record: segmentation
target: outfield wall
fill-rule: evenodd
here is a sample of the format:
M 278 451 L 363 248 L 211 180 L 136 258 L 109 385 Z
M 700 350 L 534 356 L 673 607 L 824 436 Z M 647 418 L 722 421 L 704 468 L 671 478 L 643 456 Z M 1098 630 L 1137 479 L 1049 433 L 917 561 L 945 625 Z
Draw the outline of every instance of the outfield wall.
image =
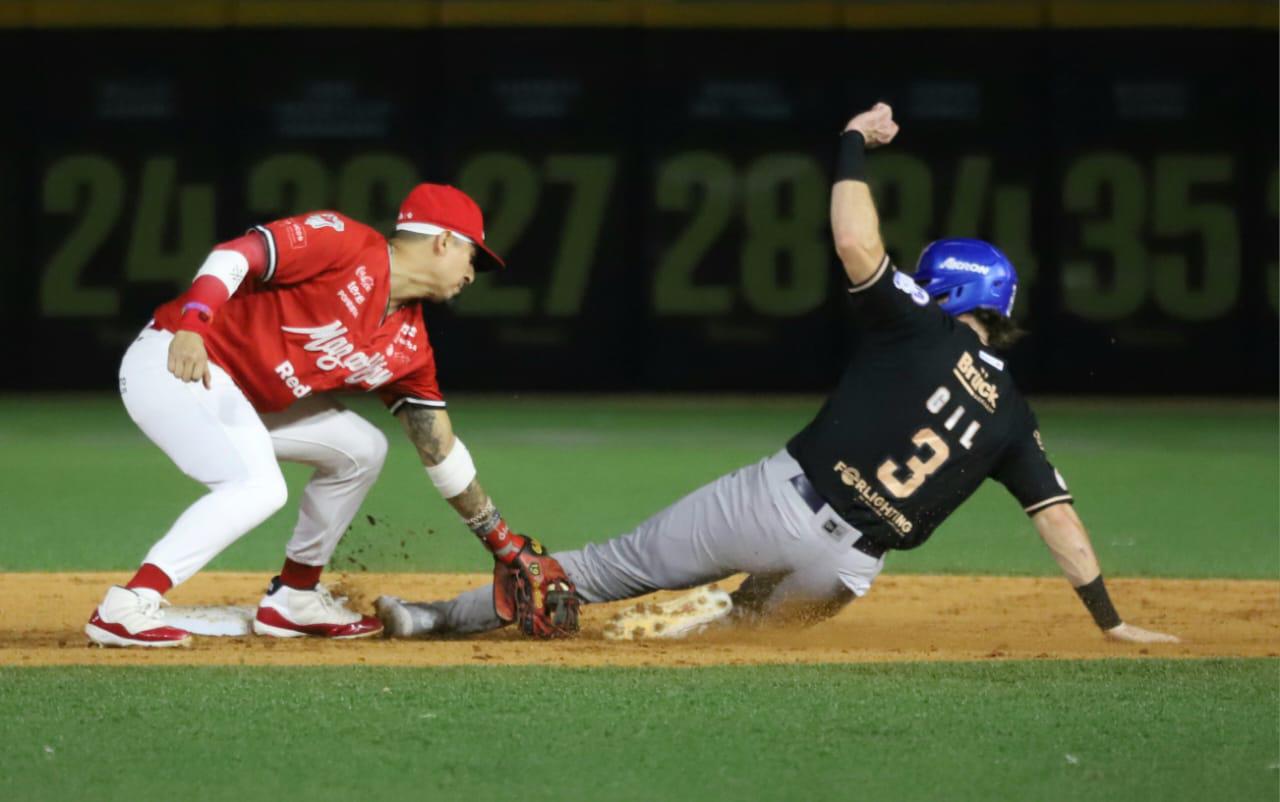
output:
M 508 274 L 479 282 L 452 309 L 432 309 L 430 320 L 445 390 L 823 390 L 851 348 L 825 215 L 834 138 L 850 113 L 882 98 L 894 104 L 904 129 L 899 143 L 872 159 L 886 241 L 903 266 L 911 266 L 922 244 L 941 235 L 982 235 L 1001 244 L 1023 272 L 1019 312 L 1035 335 L 1013 354 L 1018 377 L 1033 392 L 1273 394 L 1277 384 L 1277 40 L 1273 5 L 1254 3 L 746 3 L 148 2 L 0 2 L 0 92 L 12 114 L 0 133 L 0 229 L 6 244 L 0 287 L 0 337 L 36 345 L 11 352 L 0 390 L 110 388 L 122 350 L 155 305 L 184 287 L 211 243 L 264 219 L 331 206 L 386 228 L 404 191 L 419 179 L 458 182 L 488 211 L 488 236 L 512 264 Z

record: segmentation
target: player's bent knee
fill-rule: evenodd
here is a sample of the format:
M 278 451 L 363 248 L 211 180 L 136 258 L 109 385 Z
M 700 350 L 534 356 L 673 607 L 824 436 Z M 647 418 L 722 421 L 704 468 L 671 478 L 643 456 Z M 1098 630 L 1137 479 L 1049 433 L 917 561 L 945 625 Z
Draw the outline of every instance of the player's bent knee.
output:
M 243 478 L 209 485 L 212 493 L 220 500 L 227 522 L 240 526 L 255 526 L 285 506 L 288 500 L 288 490 L 282 474 L 274 476 L 263 476 Z
M 376 473 L 380 472 L 385 461 L 389 447 L 387 438 L 382 431 L 371 427 L 371 434 L 366 442 L 359 459 L 362 469 Z
M 287 504 L 288 498 L 288 487 L 281 476 L 277 481 L 273 482 L 265 491 L 266 495 L 265 506 L 269 508 L 273 514 L 281 509 Z
M 345 452 L 352 462 L 351 469 L 354 474 L 377 476 L 385 461 L 389 448 L 387 439 L 383 432 L 370 424 L 365 423 L 358 435 L 346 444 Z
M 263 518 L 268 517 L 283 508 L 288 500 L 288 489 L 282 475 L 243 482 L 236 489 L 241 501 L 259 512 Z

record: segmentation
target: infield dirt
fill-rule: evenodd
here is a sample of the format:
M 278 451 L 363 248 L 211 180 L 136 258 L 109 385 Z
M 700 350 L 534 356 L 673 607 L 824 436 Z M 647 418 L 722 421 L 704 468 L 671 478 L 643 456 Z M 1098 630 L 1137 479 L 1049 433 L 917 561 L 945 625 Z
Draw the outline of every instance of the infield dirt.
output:
M 1107 579 L 1120 613 L 1130 622 L 1181 636 L 1181 644 L 1141 646 L 1110 643 L 1101 636 L 1063 579 L 968 576 L 881 576 L 871 593 L 828 621 L 803 630 L 722 629 L 681 641 L 610 642 L 602 639 L 603 624 L 628 603 L 584 607 L 583 635 L 569 641 L 533 642 L 506 631 L 478 637 L 416 641 L 369 640 L 340 642 L 262 638 L 198 638 L 191 648 L 159 650 L 89 648 L 82 627 L 108 585 L 128 578 L 124 573 L 0 573 L 0 665 L 421 665 L 689 666 L 776 663 L 834 663 L 941 660 L 1138 658 L 1143 657 L 1280 656 L 1280 581 Z M 371 610 L 372 599 L 382 592 L 414 599 L 440 599 L 487 582 L 481 574 L 345 574 L 335 584 L 358 609 Z M 255 604 L 269 578 L 260 573 L 203 573 L 169 595 L 176 605 Z

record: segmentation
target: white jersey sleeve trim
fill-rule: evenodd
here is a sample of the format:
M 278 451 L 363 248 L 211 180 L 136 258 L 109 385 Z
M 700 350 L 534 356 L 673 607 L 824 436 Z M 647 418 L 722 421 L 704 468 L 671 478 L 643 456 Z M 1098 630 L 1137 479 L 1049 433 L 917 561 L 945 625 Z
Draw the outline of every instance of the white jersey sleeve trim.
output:
M 249 271 L 248 261 L 242 253 L 232 250 L 213 250 L 208 256 L 196 275 L 197 279 L 203 276 L 211 276 L 224 284 L 228 292 L 228 296 L 234 295 Z
M 884 275 L 890 264 L 890 259 L 887 252 L 873 275 L 863 282 L 855 285 L 852 285 L 847 289 L 850 294 L 861 292 L 869 288 L 878 282 Z
M 443 409 L 447 407 L 447 403 L 442 400 L 431 400 L 405 397 L 396 400 L 389 408 L 389 412 L 394 415 L 406 404 L 430 408 Z
M 259 232 L 264 238 L 267 248 L 268 261 L 262 281 L 266 283 L 272 280 L 276 271 L 278 254 L 274 238 L 269 229 L 260 225 L 254 227 L 250 230 Z
M 1069 494 L 1065 494 L 1046 499 L 1030 506 L 1024 508 L 1024 511 L 1029 514 L 1039 511 L 1047 507 L 1060 503 L 1066 503 L 1073 502 L 1073 497 Z

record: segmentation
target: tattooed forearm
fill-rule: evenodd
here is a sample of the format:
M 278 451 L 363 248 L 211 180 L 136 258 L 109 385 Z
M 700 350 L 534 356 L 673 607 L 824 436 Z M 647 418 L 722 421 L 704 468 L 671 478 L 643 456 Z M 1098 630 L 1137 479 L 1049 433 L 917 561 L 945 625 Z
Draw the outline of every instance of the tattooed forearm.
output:
M 447 500 L 472 531 L 482 534 L 492 529 L 499 517 L 497 511 L 489 497 L 477 481 L 473 480 L 461 494 Z
M 443 410 L 407 405 L 397 415 L 408 436 L 415 446 L 424 465 L 433 467 L 443 461 L 448 454 L 454 440 L 451 423 L 447 413 Z
M 449 454 L 455 441 L 449 416 L 444 410 L 421 407 L 407 406 L 396 415 L 418 451 L 423 464 L 430 468 L 439 465 Z M 501 519 L 492 501 L 477 480 L 472 480 L 460 494 L 446 499 L 451 507 L 462 517 L 469 528 L 481 536 L 492 530 Z

